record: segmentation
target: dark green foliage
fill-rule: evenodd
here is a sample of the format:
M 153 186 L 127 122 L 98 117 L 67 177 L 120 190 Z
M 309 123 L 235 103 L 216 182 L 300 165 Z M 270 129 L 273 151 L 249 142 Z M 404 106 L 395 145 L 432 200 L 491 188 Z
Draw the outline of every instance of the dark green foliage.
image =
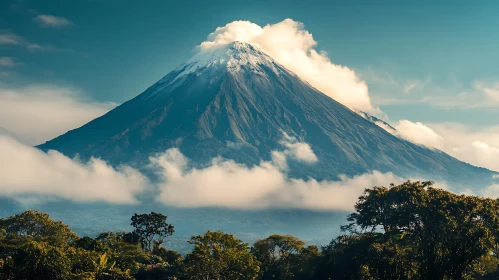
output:
M 145 250 L 150 252 L 154 250 L 152 249 L 158 248 L 162 245 L 166 237 L 171 236 L 174 232 L 174 227 L 170 224 L 167 223 L 167 216 L 156 212 L 152 212 L 149 214 L 134 214 L 131 219 L 132 223 L 131 224 L 134 228 L 133 233 L 137 236 Z
M 301 262 L 301 254 L 304 249 L 305 242 L 291 235 L 279 235 L 272 235 L 267 238 L 257 241 L 251 249 L 251 251 L 261 263 L 262 275 L 261 279 L 292 279 L 295 275 L 294 268 L 297 268 Z
M 165 238 L 174 233 L 173 226 L 165 222 L 167 217 L 159 213 L 135 214 L 132 218 L 133 232 L 103 232 L 95 238 L 78 236 L 64 223 L 52 220 L 47 214 L 31 210 L 0 220 L 0 279 L 141 279 L 146 280 L 203 279 L 231 280 L 262 279 L 284 280 L 361 279 L 369 280 L 380 279 L 396 280 L 409 279 L 422 280 L 499 279 L 499 200 L 488 199 L 455 194 L 433 187 L 431 182 L 408 182 L 399 185 L 366 189 L 355 206 L 355 212 L 348 216 L 349 225 L 342 227 L 344 233 L 320 249 L 315 246 L 307 246 L 305 242 L 293 236 L 275 234 L 257 241 L 251 247 L 233 235 L 217 231 L 208 231 L 203 235 L 193 236 L 189 242 L 193 247 L 192 251 L 183 258 L 180 254 L 161 246 Z
M 3 268 L 3 272 L 7 277 L 7 279 L 38 279 L 42 280 L 47 279 L 69 279 L 71 268 L 71 261 L 62 248 L 55 247 L 47 244 L 48 243 L 40 243 L 33 241 L 28 241 L 28 242 L 15 250 L 9 259 L 7 259 Z
M 486 266 L 482 264 L 497 245 L 499 203 L 495 200 L 454 194 L 444 190 L 433 188 L 431 182 L 413 182 L 409 181 L 397 186 L 393 185 L 389 188 L 377 187 L 365 190 L 355 207 L 356 212 L 349 216 L 350 224 L 342 228 L 351 234 L 339 237 L 323 250 L 323 259 L 318 268 L 318 279 L 334 276 L 341 279 L 465 279 L 487 274 L 483 270 L 490 269 L 491 265 Z
M 43 240 L 61 245 L 74 241 L 77 237 L 75 233 L 66 225 L 60 221 L 55 221 L 50 218 L 48 214 L 39 212 L 35 210 L 29 210 L 5 219 L 0 219 L 0 228 L 2 228 L 6 236 L 22 236 L 27 238 L 31 238 L 35 240 Z
M 230 234 L 226 234 L 219 231 L 213 232 L 208 230 L 203 236 L 193 236 L 189 242 L 194 245 L 193 251 L 186 256 L 185 263 L 185 277 L 188 279 L 200 279 L 239 280 L 256 279 L 260 270 L 259 263 L 253 255 L 248 252 L 249 246 Z

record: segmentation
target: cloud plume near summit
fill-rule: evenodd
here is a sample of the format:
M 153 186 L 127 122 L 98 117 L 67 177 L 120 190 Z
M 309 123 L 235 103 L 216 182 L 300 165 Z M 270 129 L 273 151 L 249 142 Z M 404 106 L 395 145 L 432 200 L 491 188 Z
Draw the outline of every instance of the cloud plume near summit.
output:
M 302 23 L 290 19 L 286 19 L 278 23 L 267 25 L 263 27 L 249 21 L 235 21 L 218 28 L 208 36 L 206 40 L 200 44 L 201 51 L 222 46 L 235 41 L 239 41 L 254 44 L 261 48 L 274 59 L 322 92 L 339 102 L 353 109 L 361 110 L 376 114 L 380 112 L 379 108 L 374 107 L 371 101 L 366 83 L 359 78 L 353 70 L 345 66 L 333 64 L 326 53 L 316 49 L 317 43 L 310 32 L 305 29 Z

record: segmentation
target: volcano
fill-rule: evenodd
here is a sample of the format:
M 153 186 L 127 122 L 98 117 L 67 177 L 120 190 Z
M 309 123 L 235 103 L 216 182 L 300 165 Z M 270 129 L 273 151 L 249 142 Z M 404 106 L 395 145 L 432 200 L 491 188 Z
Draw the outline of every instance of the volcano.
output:
M 310 145 L 318 160 L 315 164 L 289 161 L 289 171 L 292 177 L 323 179 L 336 179 L 342 174 L 353 176 L 373 171 L 390 172 L 403 177 L 422 178 L 464 183 L 491 180 L 493 172 L 460 161 L 441 151 L 417 145 L 394 136 L 372 122 L 370 117 L 362 116 L 322 93 L 274 60 L 262 50 L 248 43 L 235 42 L 221 47 L 200 52 L 164 77 L 141 94 L 79 128 L 70 131 L 39 146 L 43 150 L 57 150 L 70 157 L 78 156 L 84 159 L 91 157 L 101 158 L 114 165 L 125 164 L 141 167 L 151 155 L 176 147 L 194 163 L 201 166 L 209 163 L 212 158 L 219 156 L 250 166 L 265 160 L 270 160 L 271 151 L 282 149 L 282 139 L 284 133 Z

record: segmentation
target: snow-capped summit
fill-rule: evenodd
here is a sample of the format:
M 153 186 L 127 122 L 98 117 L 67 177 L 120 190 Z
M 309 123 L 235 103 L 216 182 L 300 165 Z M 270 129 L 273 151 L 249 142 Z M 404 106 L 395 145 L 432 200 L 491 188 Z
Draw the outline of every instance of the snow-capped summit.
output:
M 170 73 L 158 82 L 160 83 L 168 81 L 174 82 L 186 75 L 193 73 L 201 74 L 204 71 L 210 71 L 224 69 L 231 74 L 236 74 L 240 72 L 242 67 L 249 69 L 256 74 L 264 74 L 263 68 L 271 69 L 276 73 L 287 70 L 278 64 L 258 46 L 243 42 L 236 41 L 228 44 L 199 50 L 194 56 L 171 72 L 176 74 L 176 78 L 172 79 Z
M 83 159 L 93 156 L 105 159 L 114 164 L 142 164 L 147 162 L 150 155 L 176 147 L 196 164 L 209 164 L 212 158 L 220 156 L 248 165 L 258 164 L 263 160 L 270 161 L 272 151 L 283 150 L 283 133 L 298 140 L 309 144 L 318 161 L 312 164 L 289 160 L 288 165 L 292 177 L 323 179 L 337 179 L 342 174 L 352 176 L 374 171 L 391 172 L 403 177 L 466 182 L 489 184 L 492 179 L 493 172 L 464 163 L 440 151 L 419 146 L 399 138 L 372 123 L 376 119 L 363 117 L 315 89 L 278 63 L 256 46 L 246 43 L 234 42 L 217 48 L 202 50 L 138 96 L 85 125 L 39 146 L 43 150 L 55 149 L 71 157 L 77 154 Z
M 247 66 L 256 69 L 260 68 L 263 66 L 269 67 L 276 71 L 277 69 L 274 60 L 261 49 L 257 46 L 247 43 L 236 41 L 226 45 L 207 49 L 203 49 L 186 62 L 187 69 L 192 72 L 199 68 L 221 65 L 225 65 L 229 72 L 235 72 L 240 71 L 241 66 Z

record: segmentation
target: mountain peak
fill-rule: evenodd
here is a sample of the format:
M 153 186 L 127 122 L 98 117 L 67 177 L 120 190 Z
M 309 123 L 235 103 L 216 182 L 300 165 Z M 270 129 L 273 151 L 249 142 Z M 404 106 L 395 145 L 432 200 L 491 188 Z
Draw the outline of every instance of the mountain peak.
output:
M 306 178 L 311 177 L 319 180 L 339 178 L 340 174 L 355 176 L 373 171 L 392 172 L 398 176 L 441 180 L 490 184 L 493 173 L 459 161 L 444 153 L 416 145 L 394 136 L 375 124 L 378 120 L 364 114 L 365 118 L 320 92 L 275 61 L 257 46 L 241 42 L 233 42 L 225 45 L 201 50 L 190 59 L 135 98 L 121 105 L 99 118 L 77 129 L 39 146 L 43 150 L 57 150 L 71 157 L 77 154 L 82 158 L 99 157 L 118 165 L 123 163 L 140 165 L 146 163 L 149 156 L 173 147 L 178 148 L 194 165 L 205 166 L 215 157 L 220 156 L 242 164 L 252 165 L 271 160 L 272 151 L 283 150 L 282 138 L 284 132 L 311 147 L 320 164 L 304 164 L 291 160 L 288 165 L 288 172 L 292 177 Z M 237 148 L 227 143 L 237 143 Z
M 259 47 L 253 44 L 237 41 L 235 41 L 228 44 L 206 49 L 202 49 L 191 58 L 174 70 L 177 74 L 177 78 L 175 80 L 183 76 L 194 72 L 199 73 L 205 70 L 215 68 L 225 68 L 229 73 L 234 74 L 240 72 L 243 68 L 249 70 L 254 73 L 260 74 L 264 73 L 263 68 L 266 68 L 278 73 L 284 69 Z
M 234 41 L 225 45 L 225 48 L 229 48 L 244 52 L 248 52 L 257 51 L 261 49 L 256 45 L 246 42 L 238 41 Z

